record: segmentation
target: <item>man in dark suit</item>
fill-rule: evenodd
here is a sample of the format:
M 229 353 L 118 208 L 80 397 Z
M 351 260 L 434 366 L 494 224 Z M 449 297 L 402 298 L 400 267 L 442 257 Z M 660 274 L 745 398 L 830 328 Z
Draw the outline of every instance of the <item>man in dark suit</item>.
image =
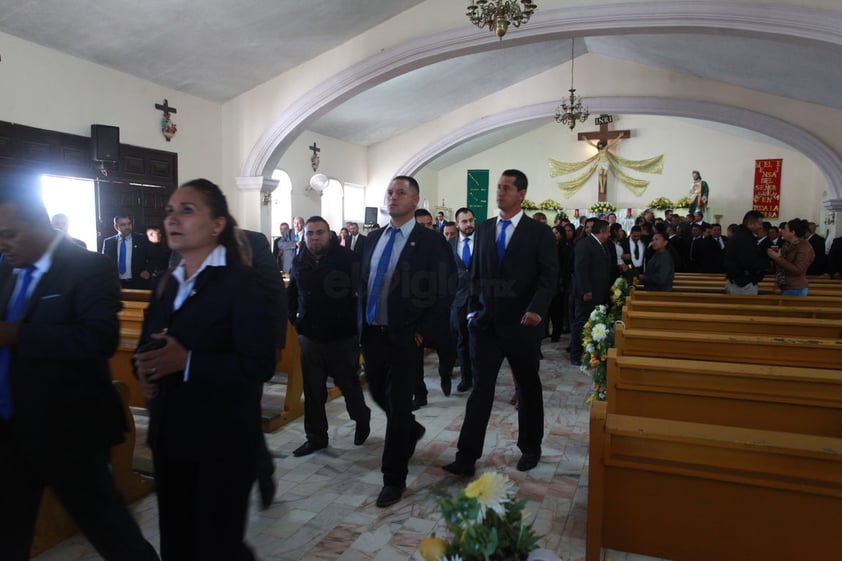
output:
M 647 246 L 642 239 L 642 230 L 640 226 L 633 226 L 630 230 L 629 236 L 623 239 L 621 243 L 623 250 L 623 260 L 628 265 L 628 269 L 624 275 L 628 280 L 632 280 L 643 271 Z
M 0 333 L 0 497 L 0 556 L 6 561 L 29 560 L 36 516 L 44 488 L 49 487 L 103 558 L 107 560 L 158 560 L 156 552 L 144 538 L 118 492 L 109 466 L 111 447 L 123 440 L 127 428 L 120 400 L 112 385 L 107 359 L 115 352 L 119 337 L 120 288 L 115 269 L 106 258 L 94 252 L 88 252 L 54 230 L 39 195 L 38 180 L 32 177 L 0 177 L 0 250 L 4 257 L 0 269 L 0 306 L 4 307 Z
M 454 253 L 457 273 L 457 287 L 451 309 L 451 331 L 456 335 L 457 353 L 460 363 L 461 380 L 457 386 L 457 392 L 465 392 L 472 388 L 474 378 L 469 349 L 469 337 L 467 316 L 468 312 L 468 305 L 471 291 L 470 267 L 476 243 L 474 214 L 470 209 L 462 207 L 456 211 L 457 236 L 448 240 Z
M 842 237 L 838 237 L 833 240 L 828 256 L 828 271 L 831 276 L 831 278 L 838 279 L 842 278 Z
M 807 238 L 807 240 L 813 248 L 815 254 L 815 258 L 813 262 L 807 270 L 807 276 L 818 276 L 823 275 L 828 272 L 826 244 L 826 239 L 814 232 L 815 224 L 811 224 L 811 232 Z
M 600 220 L 595 220 L 590 235 L 579 241 L 574 248 L 574 324 L 571 335 L 572 339 L 570 356 L 572 365 L 580 366 L 583 353 L 582 330 L 591 313 L 597 305 L 607 304 L 609 295 L 612 264 L 615 258 L 606 249 L 604 244 L 608 237 L 609 231 L 607 222 Z
M 503 359 L 508 359 L 518 391 L 518 447 L 522 454 L 517 464 L 517 470 L 527 471 L 535 467 L 540 459 L 544 425 L 542 386 L 539 375 L 540 342 L 544 333 L 550 302 L 558 287 L 559 263 L 554 237 L 549 227 L 526 216 L 520 206 L 527 192 L 528 180 L 524 173 L 515 169 L 504 170 L 497 184 L 496 197 L 499 215 L 483 222 L 477 230 L 478 248 L 473 256 L 472 273 L 477 291 L 471 298 L 469 324 L 473 368 L 475 373 L 475 386 L 468 399 L 455 461 L 442 467 L 448 472 L 462 476 L 473 476 L 476 462 L 481 456 L 488 423 L 493 404 L 496 382 Z
M 346 224 L 350 237 L 350 242 L 349 249 L 361 257 L 364 254 L 367 237 L 360 233 L 358 224 L 354 222 L 349 222 Z
M 103 240 L 102 253 L 110 258 L 119 274 L 120 281 L 122 288 L 145 289 L 150 288 L 150 280 L 155 268 L 154 255 L 144 234 L 132 233 L 133 225 L 131 216 L 114 216 L 113 224 L 117 234 Z
M 386 412 L 387 422 L 381 470 L 384 484 L 375 504 L 380 507 L 386 507 L 399 501 L 405 488 L 409 460 L 425 430 L 411 412 L 413 390 L 423 364 L 423 349 L 425 341 L 448 329 L 448 318 L 451 299 L 448 283 L 455 270 L 451 251 L 441 234 L 424 228 L 415 222 L 414 212 L 420 198 L 418 182 L 412 177 L 398 176 L 391 181 L 386 192 L 387 207 L 391 220 L 389 226 L 370 235 L 363 255 L 358 318 L 367 379 L 372 398 Z

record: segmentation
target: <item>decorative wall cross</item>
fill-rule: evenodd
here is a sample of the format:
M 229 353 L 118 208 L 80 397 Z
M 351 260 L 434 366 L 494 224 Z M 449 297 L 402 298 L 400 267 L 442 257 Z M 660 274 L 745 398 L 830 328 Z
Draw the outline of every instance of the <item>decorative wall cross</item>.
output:
M 599 131 L 582 132 L 578 133 L 577 138 L 580 141 L 586 141 L 590 144 L 598 149 L 600 153 L 605 152 L 619 140 L 623 138 L 631 138 L 631 130 L 608 130 L 608 123 L 614 121 L 607 115 L 600 115 L 595 121 L 599 126 Z M 605 165 L 599 166 L 599 179 L 598 202 L 607 202 L 607 172 L 608 170 L 607 159 L 600 158 L 600 163 Z
M 162 133 L 168 143 L 176 133 L 178 128 L 171 118 L 171 114 L 177 113 L 177 109 L 168 105 L 168 99 L 164 99 L 163 104 L 155 104 L 155 109 L 162 111 L 163 115 L 161 119 L 161 127 Z
M 316 172 L 318 168 L 320 161 L 319 155 L 318 155 L 321 150 L 322 149 L 318 148 L 316 142 L 314 141 L 313 145 L 308 148 L 313 152 L 311 159 L 311 163 L 313 171 Z

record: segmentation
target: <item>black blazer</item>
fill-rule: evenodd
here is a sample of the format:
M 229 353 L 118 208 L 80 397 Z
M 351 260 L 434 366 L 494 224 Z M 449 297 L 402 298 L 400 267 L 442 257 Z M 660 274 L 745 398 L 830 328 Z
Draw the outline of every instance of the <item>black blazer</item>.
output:
M 469 310 L 476 313 L 472 322 L 479 328 L 492 324 L 498 327 L 520 327 L 521 318 L 528 311 L 538 314 L 546 323 L 549 305 L 558 288 L 558 277 L 559 271 L 558 254 L 553 234 L 548 226 L 523 215 L 513 233 L 502 260 L 499 264 L 496 253 L 496 216 L 481 223 L 476 232 L 477 245 L 472 266 L 476 293 Z
M 157 284 L 153 287 L 139 346 L 151 340 L 151 334 L 165 330 L 191 352 L 189 380 L 185 383 L 181 372 L 162 379 L 160 394 L 146 402 L 150 412 L 148 439 L 153 449 L 165 448 L 187 458 L 197 458 L 211 450 L 242 449 L 244 445 L 256 446 L 261 436 L 261 410 L 260 401 L 263 383 L 273 376 L 275 363 L 275 343 L 272 327 L 272 319 L 257 273 L 252 267 L 230 263 L 223 267 L 208 267 L 200 273 L 189 296 L 177 311 L 172 310 L 179 283 L 171 274 L 157 280 L 165 283 L 159 299 Z
M 468 267 L 465 266 L 460 254 L 458 252 L 458 241 L 463 237 L 459 234 L 448 241 L 453 253 L 456 273 L 456 283 L 454 297 L 452 304 L 455 307 L 463 307 L 468 303 L 471 293 L 471 276 L 470 267 L 475 262 L 477 236 L 475 232 L 470 243 L 474 244 L 471 260 Z
M 259 232 L 248 230 L 242 230 L 250 244 L 252 255 L 252 267 L 257 271 L 260 284 L 265 293 L 270 311 L 272 315 L 276 348 L 281 349 L 285 348 L 287 325 L 287 297 L 285 284 L 277 263 L 270 250 L 269 243 L 265 235 Z
M 605 248 L 593 235 L 589 235 L 577 243 L 574 248 L 574 297 L 580 299 L 588 292 L 592 293 L 592 302 L 596 305 L 607 303 L 610 287 L 612 266 L 616 261 L 616 255 L 612 255 Z
M 140 273 L 146 271 L 152 274 L 155 270 L 156 265 L 154 252 L 145 235 L 133 232 L 131 235 L 132 251 L 131 273 L 133 281 L 147 282 L 140 278 Z M 117 271 L 118 263 L 118 252 L 119 234 L 104 239 L 101 253 L 111 258 L 115 271 Z
M 60 461 L 70 452 L 101 450 L 121 441 L 127 428 L 120 400 L 112 385 L 108 359 L 116 350 L 119 338 L 118 312 L 121 308 L 120 287 L 116 271 L 108 259 L 97 253 L 87 251 L 64 237 L 53 252 L 51 268 L 43 274 L 27 302 L 20 324 L 17 344 L 13 346 L 10 370 L 14 422 L 12 426 L 19 444 L 28 455 Z M 0 265 L 0 299 L 3 315 L 16 282 L 12 268 L 5 262 Z
M 815 276 L 825 274 L 828 269 L 826 246 L 826 242 L 825 238 L 817 234 L 815 234 L 807 238 L 814 250 L 815 255 L 815 259 L 808 269 L 806 273 L 809 276 Z
M 411 341 L 417 331 L 425 341 L 431 341 L 449 329 L 449 310 L 452 299 L 450 280 L 455 273 L 452 251 L 441 234 L 416 224 L 410 234 L 400 255 L 388 289 L 388 312 L 389 332 L 391 337 Z M 368 236 L 362 260 L 362 267 L 359 290 L 358 323 L 363 344 L 365 335 L 363 328 L 367 300 L 368 280 L 371 273 L 371 257 L 380 237 L 388 228 L 380 228 Z
M 366 246 L 368 241 L 367 236 L 359 233 L 357 241 L 352 251 L 356 254 L 361 258 L 364 255 Z M 351 239 L 349 238 L 349 244 Z

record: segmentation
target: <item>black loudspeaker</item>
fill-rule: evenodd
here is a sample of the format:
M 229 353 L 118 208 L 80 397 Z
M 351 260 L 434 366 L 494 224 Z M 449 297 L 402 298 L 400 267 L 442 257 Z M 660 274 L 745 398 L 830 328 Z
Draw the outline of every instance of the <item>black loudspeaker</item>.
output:
M 378 219 L 378 209 L 375 207 L 365 207 L 365 226 L 370 226 L 376 224 Z
M 92 152 L 92 159 L 101 162 L 117 162 L 119 158 L 119 146 L 120 142 L 119 135 L 119 128 L 115 126 L 101 125 L 93 124 L 91 128 Z

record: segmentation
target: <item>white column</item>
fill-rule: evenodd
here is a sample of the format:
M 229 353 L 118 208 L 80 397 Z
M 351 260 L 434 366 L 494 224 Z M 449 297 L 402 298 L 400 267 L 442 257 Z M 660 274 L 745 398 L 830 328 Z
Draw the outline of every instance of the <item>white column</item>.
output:
M 234 177 L 238 188 L 239 216 L 235 217 L 241 228 L 268 233 L 264 231 L 263 224 L 269 229 L 268 209 L 271 202 L 271 193 L 278 185 L 278 181 L 260 176 L 254 177 Z

